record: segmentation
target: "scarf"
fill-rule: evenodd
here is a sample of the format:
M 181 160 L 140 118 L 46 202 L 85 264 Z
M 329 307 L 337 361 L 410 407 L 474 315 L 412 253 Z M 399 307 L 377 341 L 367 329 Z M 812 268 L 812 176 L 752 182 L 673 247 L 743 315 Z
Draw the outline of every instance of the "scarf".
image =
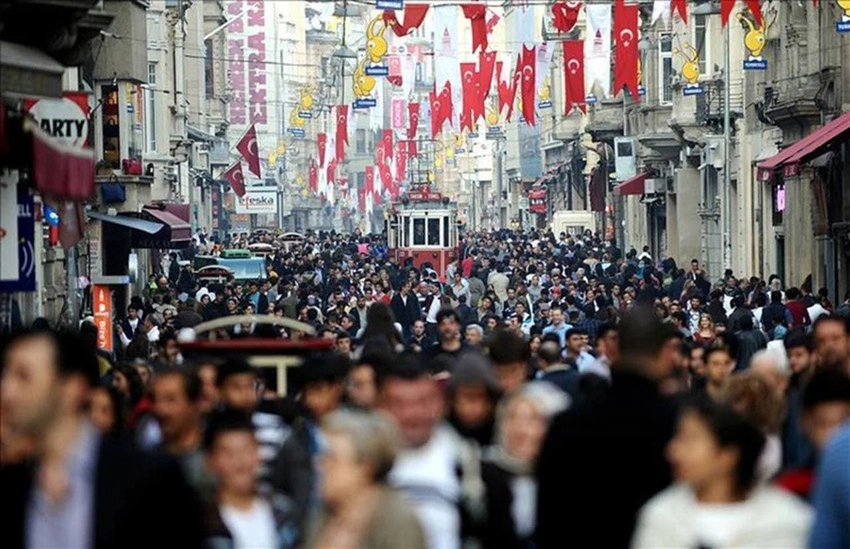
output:
M 528 476 L 534 474 L 535 463 L 521 460 L 507 454 L 500 443 L 487 448 L 485 454 L 485 458 L 489 461 L 495 464 L 506 471 L 516 476 Z

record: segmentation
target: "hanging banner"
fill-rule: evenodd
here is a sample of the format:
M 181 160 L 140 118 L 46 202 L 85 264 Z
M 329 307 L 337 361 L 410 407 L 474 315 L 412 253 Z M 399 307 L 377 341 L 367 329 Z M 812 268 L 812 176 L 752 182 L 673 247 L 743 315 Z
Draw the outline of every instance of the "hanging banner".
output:
M 12 190 L 3 193 L 1 208 L 5 209 L 6 202 L 16 196 L 13 208 L 17 214 L 16 227 L 2 227 L 9 233 L 0 240 L 3 243 L 0 258 L 6 264 L 6 258 L 17 256 L 17 261 L 9 258 L 9 264 L 16 267 L 12 273 L 6 273 L 8 269 L 4 269 L 4 277 L 0 282 L 0 293 L 32 292 L 36 291 L 36 283 L 35 268 L 37 259 L 35 255 L 35 229 L 34 206 L 33 198 L 28 191 L 18 191 L 15 177 L 15 184 L 10 185 Z M 14 242 L 9 238 L 16 232 L 17 233 Z M 6 218 L 5 212 L 3 212 L 4 223 Z M 9 274 L 12 278 L 5 278 Z
M 547 109 L 552 107 L 552 97 L 550 71 L 551 61 L 553 57 L 554 49 L 554 42 L 543 42 L 537 44 L 536 55 L 536 85 L 538 100 L 537 106 L 541 109 Z
M 345 151 L 345 147 L 348 143 L 348 105 L 337 105 L 336 142 L 336 153 L 335 158 L 338 164 L 344 162 Z
M 638 4 L 625 4 L 624 0 L 616 0 L 614 16 L 614 34 L 616 38 L 615 63 L 615 80 L 612 92 L 615 96 L 624 88 L 630 93 L 634 101 L 639 101 L 638 80 Z
M 385 23 L 392 29 L 396 36 L 401 37 L 405 36 L 420 26 L 424 20 L 429 8 L 429 4 L 408 4 L 404 6 L 403 17 L 404 21 L 400 22 L 397 17 L 396 13 L 392 9 L 384 12 L 383 17 Z
M 420 102 L 410 102 L 408 105 L 408 116 L 407 139 L 415 139 L 420 119 Z
M 744 39 L 744 45 L 748 52 L 748 55 L 743 63 L 744 70 L 755 71 L 763 71 L 767 69 L 767 60 L 762 57 L 762 52 L 766 44 L 766 29 L 763 22 L 759 25 L 740 12 L 737 15 L 738 20 L 746 24 L 748 30 Z
M 450 94 L 448 107 L 444 104 L 442 108 L 451 108 L 452 103 L 460 105 L 462 101 L 461 91 L 462 84 L 458 53 L 459 49 L 457 24 L 460 16 L 457 6 L 451 5 L 441 5 L 433 8 L 434 42 L 434 48 L 435 62 L 434 67 L 436 88 L 439 93 L 443 92 L 447 83 L 451 85 L 448 89 Z M 461 108 L 449 110 L 450 115 L 447 119 L 452 127 L 458 127 Z M 441 104 L 445 100 L 441 98 Z
M 600 99 L 606 98 L 611 88 L 611 4 L 593 4 L 586 5 L 587 25 L 584 49 L 585 59 L 585 73 L 586 101 L 591 104 Z
M 521 58 L 522 62 L 520 88 L 521 86 L 522 114 L 527 125 L 535 125 L 535 104 L 536 70 L 536 46 L 529 48 L 523 45 Z
M 393 98 L 391 101 L 391 119 L 392 129 L 400 131 L 405 129 L 405 99 Z
M 585 75 L 584 67 L 583 42 L 579 40 L 567 40 L 563 42 L 564 58 L 565 105 L 565 115 L 569 115 L 574 106 L 579 108 L 582 112 L 586 112 L 586 99 L 584 79 Z
M 547 213 L 546 200 L 547 191 L 544 189 L 533 189 L 528 192 L 529 206 L 529 211 L 533 213 L 543 214 Z
M 581 6 L 580 0 L 560 0 L 553 3 L 551 7 L 553 18 L 553 25 L 559 33 L 565 34 L 571 31 L 577 22 Z

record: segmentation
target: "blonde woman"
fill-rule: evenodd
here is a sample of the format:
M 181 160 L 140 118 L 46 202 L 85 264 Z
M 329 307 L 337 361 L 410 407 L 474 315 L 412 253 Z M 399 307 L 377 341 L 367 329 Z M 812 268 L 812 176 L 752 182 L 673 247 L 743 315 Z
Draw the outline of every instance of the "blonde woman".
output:
M 693 335 L 694 341 L 706 347 L 710 345 L 716 338 L 715 325 L 711 315 L 704 313 L 700 317 L 697 330 Z

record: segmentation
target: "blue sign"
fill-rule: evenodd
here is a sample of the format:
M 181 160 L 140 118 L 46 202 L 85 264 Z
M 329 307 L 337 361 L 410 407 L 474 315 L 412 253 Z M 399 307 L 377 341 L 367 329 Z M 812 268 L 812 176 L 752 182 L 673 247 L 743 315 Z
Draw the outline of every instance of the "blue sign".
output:
M 290 128 L 287 130 L 293 137 L 298 138 L 303 138 L 305 135 L 305 130 L 301 128 Z
M 389 76 L 389 67 L 384 65 L 370 65 L 365 68 L 365 74 L 369 76 Z
M 638 87 L 638 95 L 641 96 L 645 96 L 646 94 L 646 89 L 644 86 L 640 85 Z
M 58 213 L 54 209 L 47 205 L 43 206 L 44 219 L 49 225 L 54 227 L 58 226 L 60 221 Z
M 745 70 L 762 71 L 766 70 L 768 65 L 767 60 L 760 58 L 756 58 L 752 57 L 745 60 L 743 64 L 744 71 Z
M 477 132 L 469 132 L 467 136 L 469 140 L 476 139 L 477 139 L 479 135 Z
M 552 107 L 552 102 L 550 101 L 542 101 L 538 103 L 538 108 L 543 109 L 547 109 Z
M 376 9 L 383 10 L 399 10 L 403 9 L 404 5 L 404 0 L 376 0 Z
M 586 103 L 589 104 L 596 104 L 598 100 L 597 96 L 594 95 L 596 94 L 590 94 L 586 96 Z
M 496 140 L 501 139 L 505 137 L 501 127 L 497 126 L 492 126 L 487 128 L 486 139 L 491 140 Z
M 700 95 L 704 94 L 704 88 L 699 84 L 689 84 L 684 87 L 683 92 L 684 96 L 689 96 Z
M 846 20 L 838 21 L 836 23 L 836 32 L 841 33 L 850 33 L 850 19 Z
M 0 293 L 32 292 L 36 291 L 35 268 L 36 259 L 34 247 L 35 235 L 34 219 L 33 212 L 34 208 L 33 197 L 26 191 L 19 191 L 18 196 L 19 275 L 18 280 L 10 281 L 0 281 Z
M 313 118 L 312 111 L 302 110 L 300 111 L 299 112 L 299 118 L 306 119 L 311 119 Z
M 375 98 L 365 98 L 363 99 L 358 99 L 354 101 L 354 109 L 365 109 L 375 107 L 377 103 Z

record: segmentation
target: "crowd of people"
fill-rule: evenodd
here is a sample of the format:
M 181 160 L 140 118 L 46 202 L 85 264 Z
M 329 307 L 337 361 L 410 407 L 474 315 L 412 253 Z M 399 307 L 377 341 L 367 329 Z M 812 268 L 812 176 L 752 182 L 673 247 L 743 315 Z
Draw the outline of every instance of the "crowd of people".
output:
M 95 326 L 85 322 L 76 333 L 52 330 L 43 322 L 3 338 L 0 404 L 0 474 L 9 509 L 0 516 L 9 547 L 53 548 L 173 546 L 219 548 L 413 548 L 685 547 L 850 548 L 850 291 L 835 305 L 807 279 L 794 287 L 777 278 L 738 278 L 731 270 L 712 280 L 695 259 L 684 269 L 671 259 L 654 259 L 648 249 L 625 251 L 590 234 L 571 236 L 532 231 L 467 234 L 445 272 L 392 259 L 378 237 L 317 233 L 266 257 L 266 278 L 212 285 L 196 279 L 190 265 L 179 266 L 176 256 L 113 324 L 119 346 L 113 354 L 97 351 Z M 183 335 L 205 321 L 235 315 L 248 319 L 212 332 L 214 339 L 305 339 L 310 331 L 328 340 L 331 351 L 308 355 L 281 395 L 275 379 L 238 352 L 182 357 Z M 299 321 L 284 328 L 262 321 L 267 314 Z

